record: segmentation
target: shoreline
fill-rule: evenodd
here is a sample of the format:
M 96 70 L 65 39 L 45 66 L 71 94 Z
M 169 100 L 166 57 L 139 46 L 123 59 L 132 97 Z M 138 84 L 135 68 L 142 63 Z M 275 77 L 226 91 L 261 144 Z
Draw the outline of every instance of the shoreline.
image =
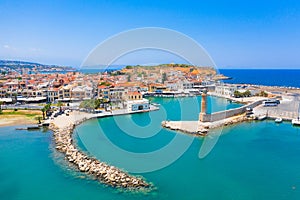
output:
M 5 110 L 7 109 L 1 111 L 4 113 L 0 114 L 0 127 L 18 126 L 23 125 L 37 125 L 38 120 L 34 118 L 42 115 L 40 110 L 18 110 L 16 111 L 12 109 L 13 110 Z
M 0 121 L 0 127 L 9 127 L 13 126 L 30 125 L 37 125 L 36 120 L 30 119 L 26 118 L 28 117 L 22 116 L 12 116 L 5 118 L 1 118 Z

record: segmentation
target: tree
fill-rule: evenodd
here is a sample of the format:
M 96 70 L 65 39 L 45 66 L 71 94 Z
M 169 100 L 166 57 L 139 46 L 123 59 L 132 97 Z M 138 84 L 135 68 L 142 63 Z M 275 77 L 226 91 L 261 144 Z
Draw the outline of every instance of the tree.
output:
M 129 65 L 124 68 L 128 69 L 132 69 L 133 67 Z
M 49 111 L 51 108 L 51 103 L 49 103 L 45 105 L 41 110 L 43 115 L 43 119 L 45 119 L 45 113 L 49 112 Z
M 240 98 L 242 96 L 241 92 L 240 92 L 236 90 L 235 92 L 234 90 L 234 97 L 236 98 Z
M 79 106 L 80 108 L 89 109 L 96 109 L 100 107 L 101 101 L 100 99 L 95 99 L 97 100 L 93 99 L 88 99 L 90 100 L 85 100 L 81 102 Z
M 248 90 L 244 92 L 243 95 L 245 97 L 250 97 L 251 96 L 251 92 Z
M 0 113 L 1 115 L 3 111 L 2 110 L 2 106 L 3 102 L 1 100 L 0 102 Z
M 63 103 L 60 101 L 58 101 L 57 105 L 59 108 L 60 113 L 62 110 Z
M 42 113 L 43 120 L 45 120 L 45 116 L 46 108 L 44 107 L 41 109 Z
M 269 95 L 264 91 L 260 91 L 259 96 L 266 97 Z
M 38 116 L 34 118 L 39 122 L 37 123 L 41 124 L 41 120 L 44 119 L 40 116 Z

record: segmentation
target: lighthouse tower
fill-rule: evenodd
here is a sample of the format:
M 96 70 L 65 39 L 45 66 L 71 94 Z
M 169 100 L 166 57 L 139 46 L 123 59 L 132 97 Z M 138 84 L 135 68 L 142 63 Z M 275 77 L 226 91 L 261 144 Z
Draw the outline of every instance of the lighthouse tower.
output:
M 202 96 L 201 105 L 201 111 L 199 115 L 199 121 L 203 122 L 206 121 L 205 118 L 207 110 L 207 93 L 208 92 L 204 91 L 201 96 Z

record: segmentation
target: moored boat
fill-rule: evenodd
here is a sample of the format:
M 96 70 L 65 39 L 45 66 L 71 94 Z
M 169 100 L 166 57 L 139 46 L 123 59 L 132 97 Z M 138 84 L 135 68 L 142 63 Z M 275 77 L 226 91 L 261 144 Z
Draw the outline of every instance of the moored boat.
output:
M 265 120 L 267 117 L 267 115 L 260 115 L 262 116 L 258 116 L 258 120 Z
M 282 118 L 279 117 L 275 119 L 275 123 L 281 123 L 283 121 Z
M 299 126 L 300 126 L 300 119 L 298 117 L 297 119 L 293 119 L 292 121 L 292 125 Z
M 299 126 L 300 126 L 300 104 L 299 102 L 298 109 L 298 117 L 296 119 L 292 119 L 292 125 Z

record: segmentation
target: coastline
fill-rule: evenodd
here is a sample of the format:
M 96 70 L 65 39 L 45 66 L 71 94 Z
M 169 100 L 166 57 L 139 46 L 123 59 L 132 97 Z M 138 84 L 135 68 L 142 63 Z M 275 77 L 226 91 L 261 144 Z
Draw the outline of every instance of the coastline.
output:
M 16 126 L 23 125 L 31 125 L 36 124 L 36 120 L 30 119 L 26 118 L 28 117 L 20 116 L 8 116 L 10 117 L 6 117 L 0 118 L 0 127 Z
M 16 110 L 18 111 L 10 110 L 2 110 L 3 114 L 0 114 L 0 127 L 12 126 L 25 125 L 35 125 L 37 124 L 37 120 L 35 119 L 34 118 L 38 116 L 41 116 L 41 111 L 37 110 Z

